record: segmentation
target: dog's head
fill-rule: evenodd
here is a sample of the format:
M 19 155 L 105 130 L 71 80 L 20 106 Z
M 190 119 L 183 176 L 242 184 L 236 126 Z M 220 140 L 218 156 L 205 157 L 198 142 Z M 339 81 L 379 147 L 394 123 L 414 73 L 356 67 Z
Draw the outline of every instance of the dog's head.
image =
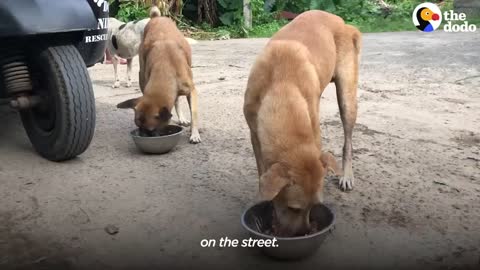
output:
M 127 100 L 117 105 L 117 108 L 123 108 L 121 109 L 129 108 L 135 110 L 135 117 L 134 119 L 135 123 L 140 129 L 148 131 L 153 131 L 156 129 L 160 129 L 166 126 L 169 122 L 172 116 L 171 111 L 172 108 L 168 108 L 167 106 L 160 106 L 151 101 L 143 96 L 141 97 Z
M 316 204 L 323 202 L 323 180 L 329 170 L 336 171 L 337 167 L 335 159 L 330 153 L 324 153 L 319 157 L 306 159 L 294 166 L 280 163 L 275 163 L 261 176 L 260 183 L 260 194 L 264 200 L 272 200 L 275 210 L 274 217 L 275 215 L 276 233 L 280 236 L 290 236 L 303 235 L 309 232 L 310 228 L 309 216 L 311 208 Z

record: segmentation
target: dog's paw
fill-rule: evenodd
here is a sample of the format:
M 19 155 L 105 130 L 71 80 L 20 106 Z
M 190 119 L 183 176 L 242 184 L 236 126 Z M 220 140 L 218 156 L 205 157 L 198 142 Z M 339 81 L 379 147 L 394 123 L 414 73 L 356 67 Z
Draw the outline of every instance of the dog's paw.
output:
M 353 189 L 354 183 L 354 179 L 353 175 L 351 176 L 342 176 L 339 181 L 339 185 L 340 189 L 345 190 L 343 191 L 351 190 Z
M 199 134 L 197 130 L 195 133 L 194 131 L 190 137 L 190 143 L 195 144 L 197 144 L 201 142 L 201 139 Z
M 190 125 L 190 121 L 185 119 L 179 119 L 178 122 L 179 125 L 184 126 L 188 126 Z
M 112 88 L 119 88 L 120 87 L 120 83 L 121 82 L 117 81 L 112 85 Z
M 127 86 L 129 89 L 132 85 L 132 82 L 131 81 L 127 81 L 126 87 Z

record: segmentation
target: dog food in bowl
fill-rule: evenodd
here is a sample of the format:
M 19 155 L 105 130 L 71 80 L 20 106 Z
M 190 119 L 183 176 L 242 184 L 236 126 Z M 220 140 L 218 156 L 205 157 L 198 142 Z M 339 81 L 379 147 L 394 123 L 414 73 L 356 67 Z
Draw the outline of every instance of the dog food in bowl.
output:
M 172 150 L 178 143 L 184 130 L 183 127 L 174 125 L 169 125 L 161 130 L 151 131 L 145 131 L 138 129 L 133 130 L 131 133 L 132 138 L 137 148 L 143 152 L 153 154 L 163 154 L 168 152 Z
M 254 205 L 246 210 L 243 214 L 241 219 L 242 225 L 249 233 L 252 238 L 257 239 L 271 240 L 276 239 L 277 247 L 261 247 L 262 251 L 267 255 L 276 259 L 289 260 L 301 259 L 314 253 L 323 242 L 333 228 L 335 221 L 335 216 L 332 210 L 325 205 L 321 204 L 313 206 L 310 212 L 310 222 L 313 228 L 308 234 L 303 236 L 287 237 L 276 236 L 274 221 L 274 212 L 273 203 L 266 201 Z
M 274 222 L 273 220 L 270 228 L 261 228 L 261 232 L 267 235 L 274 236 L 281 236 L 277 229 L 278 227 Z M 315 221 L 310 221 L 310 231 L 305 234 L 304 236 L 307 236 L 315 233 L 321 230 L 324 226 L 319 226 L 319 223 Z
M 179 126 L 171 125 L 169 125 L 164 128 L 165 129 L 150 131 L 141 129 L 137 129 L 136 132 L 137 135 L 141 137 L 158 137 L 162 136 L 171 135 L 180 132 L 181 130 Z

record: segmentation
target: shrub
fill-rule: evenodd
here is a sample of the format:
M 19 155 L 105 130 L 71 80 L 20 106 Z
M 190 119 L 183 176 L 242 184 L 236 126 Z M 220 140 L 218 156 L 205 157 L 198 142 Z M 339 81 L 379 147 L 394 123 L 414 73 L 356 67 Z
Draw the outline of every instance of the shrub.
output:
M 116 18 L 124 22 L 127 22 L 145 18 L 148 17 L 149 11 L 149 7 L 145 5 L 139 3 L 135 1 L 131 1 L 133 2 L 122 2 L 119 7 L 118 14 L 117 12 Z

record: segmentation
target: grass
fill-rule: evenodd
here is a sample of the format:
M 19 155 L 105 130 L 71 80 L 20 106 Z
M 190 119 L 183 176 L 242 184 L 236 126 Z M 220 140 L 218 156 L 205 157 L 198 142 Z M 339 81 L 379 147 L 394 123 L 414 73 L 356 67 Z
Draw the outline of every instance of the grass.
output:
M 389 17 L 385 18 L 381 17 L 371 19 L 364 21 L 357 21 L 348 23 L 355 26 L 363 33 L 389 32 L 406 31 L 417 31 L 417 29 L 414 25 L 411 19 L 411 16 L 406 16 L 402 17 Z M 252 30 L 248 32 L 248 37 L 270 37 L 288 22 L 283 21 L 281 22 L 276 21 L 268 24 L 254 26 Z M 477 26 L 477 31 L 480 31 L 480 17 L 471 19 L 467 18 L 468 24 L 473 24 Z M 439 29 L 443 29 L 444 22 Z
M 363 33 L 376 32 L 384 32 L 407 31 L 415 31 L 416 29 L 411 20 L 411 18 L 385 18 L 387 19 L 381 18 L 370 19 L 367 21 L 359 21 L 348 23 L 355 26 Z M 274 21 L 266 24 L 256 25 L 255 24 L 251 30 L 247 31 L 238 27 L 225 27 L 210 29 L 210 31 L 217 32 L 229 32 L 231 38 L 269 38 L 287 23 L 287 21 Z
M 389 32 L 406 31 L 417 31 L 417 29 L 411 21 L 411 17 L 405 18 L 394 17 L 390 18 L 381 18 L 370 19 L 367 21 L 356 21 L 348 24 L 354 25 L 363 33 Z M 209 29 L 211 32 L 210 38 L 220 37 L 228 34 L 230 38 L 268 38 L 272 36 L 282 27 L 288 22 L 285 21 L 274 21 L 269 23 L 260 25 L 254 25 L 250 31 L 247 31 L 238 27 L 224 27 Z M 469 24 L 474 24 L 478 27 L 476 31 L 480 31 L 480 18 L 468 19 Z M 443 29 L 444 22 L 439 29 Z
M 417 29 L 412 22 L 410 18 L 402 20 L 403 19 L 381 19 L 379 18 L 373 21 L 363 22 L 349 23 L 355 26 L 363 33 L 387 32 L 406 31 L 417 31 Z M 480 18 L 470 19 L 466 18 L 469 24 L 473 24 L 477 26 L 477 31 L 480 31 Z M 446 23 L 443 21 L 439 28 L 439 29 L 443 29 L 443 28 Z M 463 24 L 460 22 L 452 22 L 455 24 Z
M 480 17 L 476 18 L 471 18 L 473 19 L 467 18 L 467 21 L 470 23 L 468 24 L 473 24 L 477 26 L 477 30 L 475 31 L 480 31 Z
M 242 27 L 236 26 L 224 26 L 213 28 L 203 25 L 197 28 L 204 30 L 201 32 L 191 32 L 193 38 L 200 39 L 222 39 L 223 37 L 234 38 L 267 38 L 272 36 L 286 24 L 289 22 L 283 21 L 276 20 L 271 22 L 263 24 L 253 26 L 252 29 L 248 30 Z
M 257 38 L 266 38 L 270 37 L 274 34 L 282 27 L 286 24 L 287 24 L 287 21 L 274 21 L 267 24 L 253 26 L 253 28 L 249 31 L 248 32 L 248 37 Z
M 385 32 L 408 31 L 415 31 L 416 29 L 415 25 L 412 22 L 411 18 L 386 18 L 380 17 L 382 18 L 376 18 L 365 21 L 356 21 L 348 24 L 350 24 L 355 26 L 363 33 Z

